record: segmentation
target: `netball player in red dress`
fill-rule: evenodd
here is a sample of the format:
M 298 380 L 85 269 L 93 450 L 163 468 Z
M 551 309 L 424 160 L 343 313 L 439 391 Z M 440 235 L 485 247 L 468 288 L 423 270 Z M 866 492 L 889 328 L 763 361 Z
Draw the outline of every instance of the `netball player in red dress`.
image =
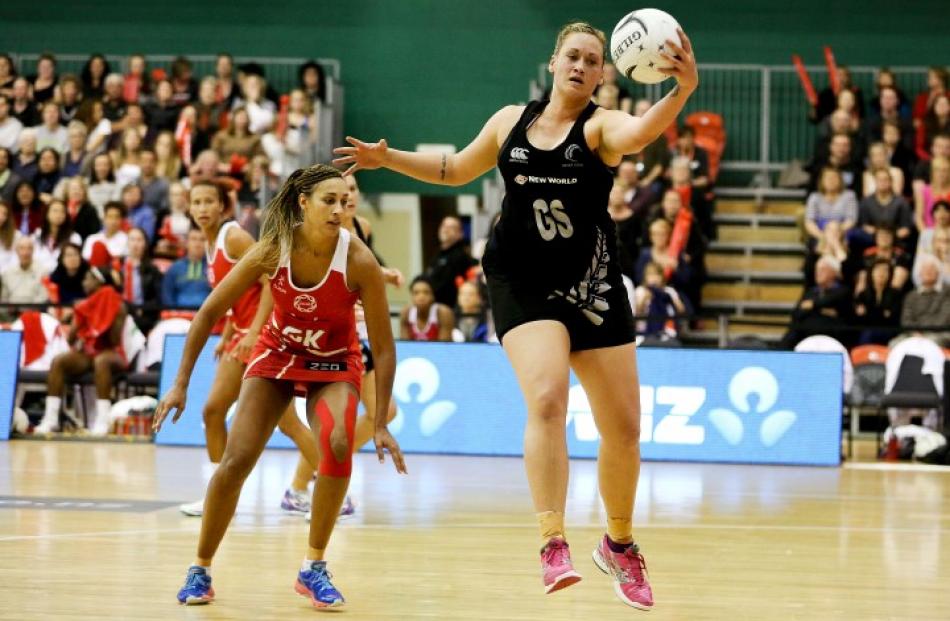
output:
M 352 448 L 362 373 L 362 363 L 355 322 L 355 304 L 361 300 L 375 359 L 377 388 L 374 441 L 380 462 L 388 450 L 399 473 L 407 472 L 399 446 L 386 427 L 386 410 L 390 401 L 395 370 L 395 351 L 381 268 L 370 250 L 341 227 L 341 218 L 347 202 L 347 187 L 338 169 L 319 164 L 293 173 L 267 208 L 261 238 L 212 292 L 191 324 L 175 384 L 157 406 L 154 425 L 157 430 L 170 411 L 177 410 L 173 422 L 181 415 L 193 366 L 215 323 L 263 276 L 267 276 L 275 304 L 248 363 L 223 459 L 209 485 L 196 558 L 177 597 L 181 604 L 202 604 L 214 599 L 209 566 L 235 510 L 243 482 L 255 464 L 278 421 L 298 390 L 306 393 L 308 419 L 319 448 L 318 475 L 314 489 L 308 551 L 293 588 L 319 608 L 341 607 L 345 600 L 331 582 L 324 555 L 350 480 Z
M 261 329 L 272 308 L 270 292 L 261 285 L 266 283 L 266 278 L 261 278 L 262 283 L 257 283 L 243 293 L 227 314 L 227 321 L 220 341 L 215 351 L 215 357 L 219 360 L 214 381 L 203 409 L 203 416 L 207 451 L 213 469 L 221 462 L 227 440 L 226 413 L 238 396 L 242 378 L 252 349 L 260 335 Z M 219 284 L 254 244 L 253 238 L 229 217 L 229 201 L 226 189 L 220 184 L 210 181 L 200 181 L 193 186 L 190 193 L 190 214 L 206 237 L 206 252 L 208 263 L 208 278 L 212 288 Z M 292 406 L 278 423 L 281 431 L 291 438 L 307 458 L 316 459 L 317 449 L 309 430 L 300 422 Z M 285 493 L 282 504 L 285 509 L 305 513 L 309 510 L 309 498 L 304 504 L 292 494 Z M 204 502 L 203 498 L 197 501 L 180 505 L 180 511 L 189 516 L 202 516 Z
M 613 578 L 616 595 L 626 604 L 646 610 L 654 605 L 643 557 L 633 539 L 633 509 L 640 464 L 640 413 L 634 325 L 616 257 L 616 232 L 606 208 L 613 181 L 612 171 L 626 154 L 636 153 L 656 139 L 675 119 L 699 81 L 690 41 L 680 30 L 680 42 L 668 41 L 662 56 L 677 84 L 641 117 L 601 108 L 591 102 L 593 91 L 602 82 L 606 45 L 605 33 L 578 21 L 560 29 L 548 68 L 553 77 L 550 100 L 533 102 L 525 106 L 506 106 L 494 114 L 471 144 L 455 155 L 415 153 L 389 149 L 385 140 L 370 144 L 348 137 L 349 146 L 335 149 L 342 156 L 333 163 L 352 165 L 348 172 L 382 167 L 434 184 L 464 185 L 498 165 L 506 191 L 500 220 L 494 227 L 483 260 L 496 330 L 519 382 L 528 409 L 525 436 L 525 465 L 539 523 L 543 585 L 550 594 L 581 579 L 573 567 L 563 528 L 569 465 L 566 436 L 569 372 L 572 368 L 587 394 L 601 438 L 598 461 L 599 488 L 607 515 L 606 532 L 593 552 L 594 562 Z

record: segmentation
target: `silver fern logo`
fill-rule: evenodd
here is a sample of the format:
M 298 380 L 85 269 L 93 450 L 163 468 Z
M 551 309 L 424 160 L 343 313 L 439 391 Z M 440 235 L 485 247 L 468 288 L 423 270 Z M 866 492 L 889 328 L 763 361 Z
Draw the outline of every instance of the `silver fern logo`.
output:
M 598 226 L 594 252 L 590 267 L 582 280 L 566 292 L 555 290 L 547 299 L 560 297 L 579 308 L 586 318 L 593 324 L 598 326 L 602 324 L 604 320 L 603 313 L 609 310 L 609 303 L 605 297 L 611 286 L 606 282 L 609 258 L 605 235 Z
M 761 444 L 767 447 L 774 446 L 787 432 L 798 418 L 794 412 L 787 410 L 781 410 L 770 412 L 775 405 L 779 395 L 779 383 L 770 371 L 762 367 L 747 367 L 736 373 L 729 383 L 729 398 L 733 407 L 744 415 L 742 417 L 734 411 L 722 408 L 715 408 L 709 414 L 709 419 L 712 424 L 729 444 L 735 446 L 741 443 L 745 434 L 746 423 L 756 415 L 763 416 L 758 433 Z

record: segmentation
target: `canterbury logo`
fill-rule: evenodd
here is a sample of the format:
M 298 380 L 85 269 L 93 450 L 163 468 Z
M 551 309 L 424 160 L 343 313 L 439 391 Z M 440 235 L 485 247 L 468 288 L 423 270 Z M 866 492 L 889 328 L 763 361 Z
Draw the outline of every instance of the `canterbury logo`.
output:
M 516 147 L 511 149 L 510 153 L 510 157 L 512 160 L 527 161 L 528 159 L 528 151 L 526 148 Z

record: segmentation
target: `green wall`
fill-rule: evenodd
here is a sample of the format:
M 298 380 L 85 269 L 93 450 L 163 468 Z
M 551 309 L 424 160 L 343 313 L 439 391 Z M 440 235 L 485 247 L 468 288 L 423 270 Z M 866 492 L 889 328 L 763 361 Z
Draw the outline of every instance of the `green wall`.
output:
M 171 0 L 152 2 L 3 0 L 0 4 L 0 47 L 15 52 L 54 51 L 64 53 L 131 53 L 214 53 L 225 49 L 236 55 L 338 57 L 341 61 L 346 93 L 346 131 L 364 139 L 388 138 L 392 145 L 408 149 L 420 142 L 450 142 L 464 147 L 491 113 L 505 104 L 524 100 L 538 64 L 549 56 L 557 28 L 568 19 L 582 17 L 607 30 L 635 4 L 613 0 L 590 2 L 559 0 L 357 0 L 325 2 L 294 0 L 273 3 L 238 0 L 215 2 Z M 856 65 L 916 65 L 950 61 L 947 2 L 913 0 L 908 2 L 800 0 L 794 3 L 751 0 L 680 0 L 659 5 L 677 17 L 693 40 L 700 62 L 788 63 L 791 52 L 799 52 L 808 63 L 822 63 L 820 46 L 831 43 L 840 62 Z M 385 172 L 363 175 L 366 191 L 420 191 L 421 185 Z

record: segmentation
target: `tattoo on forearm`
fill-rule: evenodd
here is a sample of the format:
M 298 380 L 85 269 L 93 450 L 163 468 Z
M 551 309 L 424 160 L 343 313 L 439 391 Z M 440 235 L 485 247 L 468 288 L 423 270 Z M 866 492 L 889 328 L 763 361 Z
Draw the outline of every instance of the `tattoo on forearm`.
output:
M 446 154 L 442 154 L 441 165 L 440 180 L 445 181 L 447 157 Z

